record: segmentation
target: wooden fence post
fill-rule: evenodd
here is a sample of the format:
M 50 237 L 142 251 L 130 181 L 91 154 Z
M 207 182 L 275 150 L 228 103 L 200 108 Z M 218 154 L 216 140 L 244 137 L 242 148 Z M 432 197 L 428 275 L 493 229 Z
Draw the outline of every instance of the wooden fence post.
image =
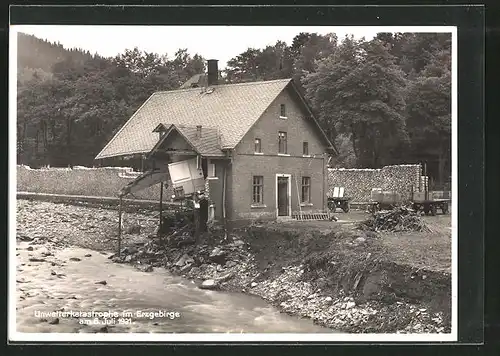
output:
M 122 198 L 120 195 L 119 206 L 119 217 L 118 236 L 118 257 L 121 257 L 121 237 L 122 219 Z
M 160 211 L 159 216 L 160 221 L 159 224 L 159 230 L 161 234 L 162 228 L 162 221 L 163 203 L 163 182 L 161 182 L 160 185 L 160 198 L 159 207 Z

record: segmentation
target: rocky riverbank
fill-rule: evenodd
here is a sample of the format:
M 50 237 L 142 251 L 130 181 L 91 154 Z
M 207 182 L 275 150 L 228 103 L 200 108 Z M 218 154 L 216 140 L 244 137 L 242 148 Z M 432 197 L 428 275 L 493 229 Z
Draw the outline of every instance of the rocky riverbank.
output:
M 228 234 L 216 227 L 196 240 L 189 229 L 173 223 L 169 230 L 160 237 L 153 231 L 158 222 L 154 212 L 127 212 L 123 228 L 122 250 L 119 256 L 110 256 L 111 261 L 133 265 L 147 273 L 158 267 L 163 267 L 173 273 L 193 280 L 202 288 L 241 292 L 259 296 L 286 313 L 309 318 L 321 325 L 345 332 L 368 333 L 449 333 L 451 328 L 451 277 L 448 273 L 397 263 L 382 243 L 383 235 L 358 229 L 354 224 L 327 223 L 320 230 L 308 225 L 265 224 L 249 226 Z M 103 207 L 79 206 L 19 200 L 17 213 L 18 239 L 23 239 L 23 233 L 35 239 L 49 240 L 60 246 L 77 246 L 102 251 L 116 251 L 116 228 L 117 212 Z
M 114 255 L 109 258 L 118 263 L 130 263 L 145 271 L 161 265 L 171 272 L 197 281 L 200 288 L 241 292 L 259 296 L 286 313 L 312 319 L 315 323 L 345 332 L 368 333 L 450 333 L 449 307 L 450 299 L 450 277 L 446 274 L 420 270 L 391 263 L 384 259 L 384 252 L 377 243 L 378 235 L 354 229 L 350 226 L 333 228 L 327 231 L 300 231 L 287 230 L 277 224 L 267 224 L 236 231 L 228 236 L 218 229 L 202 236 L 196 242 L 187 232 L 165 238 L 154 238 L 149 241 L 130 245 L 122 250 L 120 256 Z

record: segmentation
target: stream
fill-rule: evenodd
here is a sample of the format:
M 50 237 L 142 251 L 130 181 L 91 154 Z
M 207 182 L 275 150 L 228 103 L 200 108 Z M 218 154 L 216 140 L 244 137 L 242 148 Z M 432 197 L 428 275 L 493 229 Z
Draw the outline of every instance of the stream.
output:
M 36 245 L 17 241 L 17 284 L 16 319 L 17 331 L 30 333 L 57 332 L 71 333 L 80 332 L 102 332 L 167 333 L 328 333 L 334 331 L 314 324 L 311 320 L 301 319 L 281 313 L 260 298 L 244 294 L 202 290 L 193 282 L 173 275 L 160 267 L 151 272 L 143 272 L 129 265 L 112 263 L 107 256 L 95 251 L 79 248 L 49 249 L 42 245 Z M 92 312 L 97 313 L 109 312 L 109 315 L 100 314 L 88 315 Z M 60 310 L 58 315 L 49 314 Z

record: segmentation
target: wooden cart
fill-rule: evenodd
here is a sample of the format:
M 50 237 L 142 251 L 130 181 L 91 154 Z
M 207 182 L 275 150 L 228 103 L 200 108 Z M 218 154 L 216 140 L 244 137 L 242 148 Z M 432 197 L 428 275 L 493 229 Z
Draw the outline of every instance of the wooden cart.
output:
M 449 205 L 451 202 L 451 196 L 449 191 L 429 191 L 429 187 L 427 173 L 427 166 L 424 162 L 423 173 L 424 174 L 421 178 L 420 185 L 424 187 L 422 191 L 416 191 L 412 188 L 412 206 L 414 210 L 418 211 L 423 210 L 424 214 L 433 216 L 437 214 L 437 210 L 440 209 L 444 215 L 449 212 Z
M 350 202 L 352 198 L 344 196 L 344 188 L 342 187 L 334 187 L 333 197 L 328 197 L 328 209 L 333 212 L 335 212 L 337 208 L 338 208 L 342 209 L 347 214 L 350 210 Z
M 443 194 L 440 192 L 431 192 L 426 191 L 422 192 L 413 192 L 412 206 L 414 210 L 419 211 L 423 210 L 425 215 L 429 215 L 436 216 L 438 209 L 444 214 L 448 214 L 449 210 L 449 204 L 451 203 L 451 199 L 449 198 L 449 194 Z

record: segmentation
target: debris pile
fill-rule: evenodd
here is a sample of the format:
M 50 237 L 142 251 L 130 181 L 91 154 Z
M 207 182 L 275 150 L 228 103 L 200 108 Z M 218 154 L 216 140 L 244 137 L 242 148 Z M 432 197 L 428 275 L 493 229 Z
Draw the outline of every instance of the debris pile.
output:
M 158 232 L 159 235 L 168 235 L 172 234 L 181 229 L 192 228 L 194 227 L 194 218 L 193 211 L 189 209 L 180 209 L 175 211 L 169 212 L 164 212 L 162 219 L 161 229 Z
M 368 219 L 361 223 L 360 226 L 363 229 L 367 229 L 373 231 L 407 232 L 417 231 L 415 232 L 431 232 L 430 228 L 425 223 L 417 212 L 412 209 L 405 207 L 398 207 L 391 210 L 384 210 L 376 212 Z
M 194 239 L 189 233 L 181 231 L 178 235 L 157 238 L 135 243 L 122 249 L 120 254 L 115 254 L 108 257 L 116 263 L 131 263 L 145 272 L 152 272 L 155 267 L 164 267 L 177 274 L 188 277 L 204 279 L 206 283 L 200 285 L 202 289 L 218 289 L 220 285 L 231 279 L 239 269 L 248 266 L 251 255 L 248 251 L 248 245 L 236 236 L 231 236 L 227 238 L 206 234 L 200 239 L 200 243 L 196 244 Z

